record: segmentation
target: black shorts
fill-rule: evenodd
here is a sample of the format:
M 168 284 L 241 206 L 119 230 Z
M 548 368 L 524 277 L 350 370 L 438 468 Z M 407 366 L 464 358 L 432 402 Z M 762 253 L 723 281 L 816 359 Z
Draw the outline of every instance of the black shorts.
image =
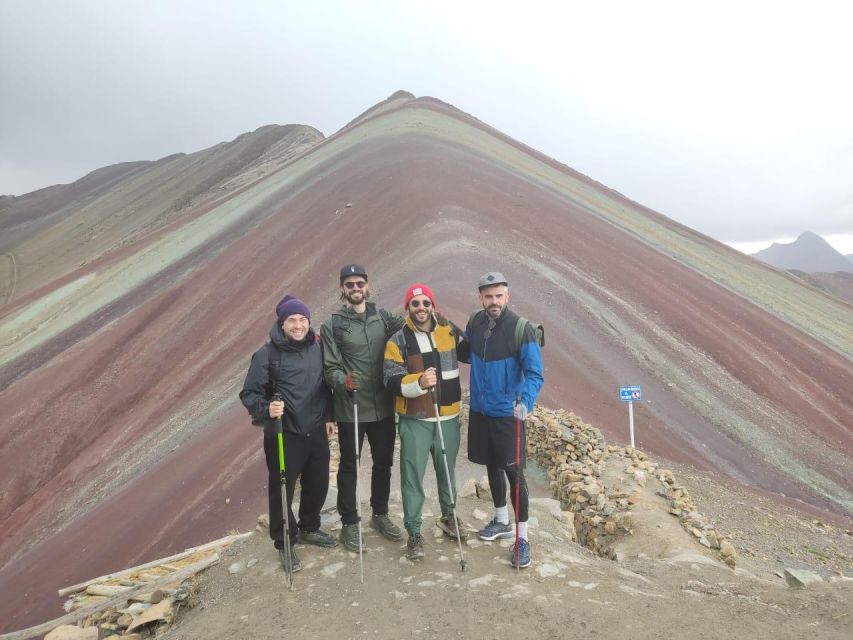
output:
M 468 458 L 472 463 L 503 467 L 514 466 L 518 455 L 523 469 L 526 464 L 526 429 L 524 423 L 520 422 L 520 433 L 516 434 L 519 421 L 513 417 L 490 417 L 473 411 L 469 414 L 468 437 Z M 517 446 L 517 439 L 520 435 L 520 446 Z

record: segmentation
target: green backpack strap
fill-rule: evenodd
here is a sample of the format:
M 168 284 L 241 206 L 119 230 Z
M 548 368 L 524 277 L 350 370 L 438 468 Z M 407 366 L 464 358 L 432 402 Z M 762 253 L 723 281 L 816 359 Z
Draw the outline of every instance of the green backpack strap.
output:
M 544 347 L 545 343 L 545 339 L 544 326 L 541 324 L 533 323 L 523 317 L 519 316 L 516 324 L 514 336 L 514 341 L 516 352 L 520 351 L 522 345 L 524 333 L 527 326 L 529 324 L 533 330 L 536 338 L 536 340 L 540 347 Z

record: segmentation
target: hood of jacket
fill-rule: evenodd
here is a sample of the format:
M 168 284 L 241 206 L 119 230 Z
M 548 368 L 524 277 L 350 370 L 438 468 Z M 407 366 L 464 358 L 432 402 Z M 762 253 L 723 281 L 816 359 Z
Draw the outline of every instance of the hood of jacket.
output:
M 304 348 L 316 340 L 316 336 L 313 328 L 309 328 L 304 340 L 300 341 L 295 341 L 284 334 L 283 330 L 279 324 L 274 323 L 269 333 L 269 337 L 272 344 L 276 346 L 279 350 L 286 351 L 297 351 Z

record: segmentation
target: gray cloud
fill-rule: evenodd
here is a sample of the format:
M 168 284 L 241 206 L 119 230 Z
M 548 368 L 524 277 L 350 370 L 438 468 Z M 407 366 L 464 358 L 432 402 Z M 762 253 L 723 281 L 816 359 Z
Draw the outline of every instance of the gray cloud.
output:
M 714 3 L 713 10 L 685 7 L 683 3 L 628 3 L 591 8 L 588 3 L 518 4 L 437 2 L 427 7 L 386 1 L 356 6 L 345 2 L 307 3 L 89 0 L 71 3 L 7 0 L 0 6 L 0 192 L 17 193 L 75 179 L 102 165 L 199 149 L 268 123 L 304 123 L 330 133 L 398 88 L 438 97 L 653 209 L 724 241 L 762 240 L 795 235 L 806 229 L 824 233 L 853 233 L 853 88 L 846 79 L 853 43 L 845 31 L 850 17 L 842 5 L 815 4 L 807 10 L 757 3 Z

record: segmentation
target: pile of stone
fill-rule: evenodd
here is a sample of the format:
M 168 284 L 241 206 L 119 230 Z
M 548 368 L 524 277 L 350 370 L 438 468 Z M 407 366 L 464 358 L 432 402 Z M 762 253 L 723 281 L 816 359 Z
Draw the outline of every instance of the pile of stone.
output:
M 718 550 L 720 558 L 731 568 L 736 568 L 736 552 L 730 541 L 714 527 L 707 517 L 699 513 L 686 488 L 678 484 L 671 471 L 667 469 L 659 470 L 657 477 L 662 487 L 657 493 L 669 501 L 669 512 L 678 518 L 683 528 L 694 536 L 700 544 L 708 548 Z
M 549 477 L 552 490 L 563 509 L 574 513 L 574 524 L 578 542 L 604 557 L 619 559 L 614 545 L 632 530 L 631 508 L 638 498 L 637 488 L 644 488 L 649 479 L 656 479 L 662 487 L 657 493 L 668 500 L 670 513 L 679 518 L 683 528 L 692 534 L 700 544 L 719 551 L 721 559 L 733 569 L 736 562 L 736 553 L 731 543 L 698 512 L 686 489 L 678 484 L 670 470 L 660 469 L 658 464 L 649 460 L 643 452 L 633 448 L 607 445 L 599 429 L 585 423 L 573 413 L 562 409 L 550 410 L 537 406 L 528 421 L 527 453 L 544 468 Z M 606 469 L 619 466 L 631 482 L 611 481 L 609 487 L 605 482 Z
M 180 607 L 193 605 L 193 594 L 186 582 L 201 571 L 219 562 L 220 552 L 234 542 L 252 533 L 231 535 L 171 556 L 61 589 L 59 597 L 71 596 L 65 605 L 66 614 L 56 620 L 17 632 L 14 637 L 21 639 L 39 637 L 49 631 L 44 637 L 49 640 L 102 639 L 108 637 L 139 638 L 146 637 L 159 625 L 170 624 L 175 618 Z

